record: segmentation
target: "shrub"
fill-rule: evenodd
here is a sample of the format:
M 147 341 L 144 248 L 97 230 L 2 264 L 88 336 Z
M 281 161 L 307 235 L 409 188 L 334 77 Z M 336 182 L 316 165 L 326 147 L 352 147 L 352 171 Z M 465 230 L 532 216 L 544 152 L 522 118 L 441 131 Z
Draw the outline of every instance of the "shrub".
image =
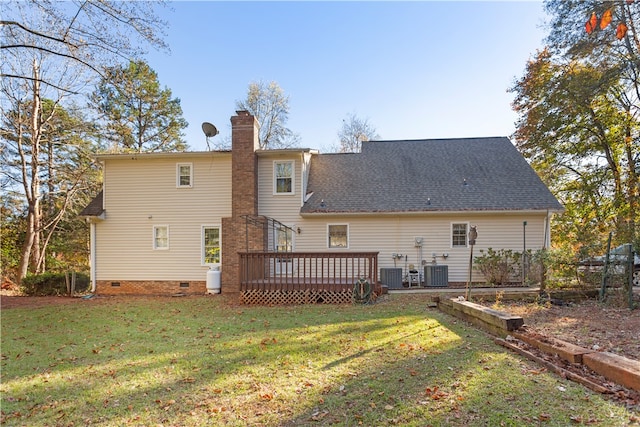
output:
M 45 273 L 38 275 L 30 275 L 24 278 L 21 283 L 22 289 L 25 294 L 31 296 L 67 295 L 67 290 L 66 277 L 65 273 Z M 82 273 L 76 273 L 75 293 L 88 291 L 90 283 L 89 275 Z M 71 274 L 69 274 L 69 280 L 71 280 Z
M 514 281 L 519 271 L 518 266 L 520 254 L 513 251 L 505 249 L 495 250 L 488 248 L 486 252 L 484 250 L 480 250 L 481 255 L 474 259 L 475 264 L 478 269 L 483 275 L 487 283 L 497 286 L 502 286 Z
M 574 287 L 576 279 L 576 267 L 577 261 L 576 256 L 571 249 L 565 248 L 556 248 L 547 250 L 543 261 L 547 271 L 546 287 L 557 288 Z

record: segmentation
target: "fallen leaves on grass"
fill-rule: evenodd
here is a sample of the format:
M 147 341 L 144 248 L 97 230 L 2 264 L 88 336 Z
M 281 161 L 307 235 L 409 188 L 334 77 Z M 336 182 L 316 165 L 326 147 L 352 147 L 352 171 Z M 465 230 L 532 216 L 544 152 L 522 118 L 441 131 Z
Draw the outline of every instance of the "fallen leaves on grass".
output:
M 434 386 L 433 388 L 429 387 L 428 386 L 425 390 L 425 394 L 430 397 L 434 400 L 439 400 L 447 397 L 449 393 L 443 392 L 445 391 L 440 390 L 438 386 Z

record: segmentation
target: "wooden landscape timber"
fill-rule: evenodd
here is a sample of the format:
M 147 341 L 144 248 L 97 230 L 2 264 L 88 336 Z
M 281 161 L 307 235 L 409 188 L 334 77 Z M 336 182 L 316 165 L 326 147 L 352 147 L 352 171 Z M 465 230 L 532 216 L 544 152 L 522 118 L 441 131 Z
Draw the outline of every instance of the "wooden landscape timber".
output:
M 615 383 L 633 390 L 640 391 L 640 361 L 627 358 L 616 354 L 588 349 L 554 338 L 528 332 L 522 317 L 516 316 L 458 298 L 440 298 L 434 297 L 433 301 L 437 303 L 437 307 L 444 312 L 469 322 L 498 337 L 496 342 L 548 367 L 553 364 L 519 347 L 510 341 L 521 341 L 543 352 L 554 355 L 574 365 L 584 365 L 594 372 Z M 595 391 L 604 392 L 605 388 L 581 376 L 554 365 L 553 370 L 561 375 L 585 385 Z

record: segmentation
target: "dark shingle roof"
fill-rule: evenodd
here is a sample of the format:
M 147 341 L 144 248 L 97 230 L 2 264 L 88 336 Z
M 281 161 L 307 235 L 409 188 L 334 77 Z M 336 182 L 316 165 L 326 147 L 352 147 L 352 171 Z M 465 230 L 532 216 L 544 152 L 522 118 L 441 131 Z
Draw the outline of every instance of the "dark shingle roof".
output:
M 103 191 L 100 191 L 96 196 L 79 214 L 79 216 L 85 216 L 90 217 L 95 216 L 95 217 L 99 216 L 104 212 L 103 203 Z
M 362 153 L 329 154 L 317 155 L 311 159 L 308 193 L 313 193 L 301 210 L 301 214 L 320 213 L 349 213 L 512 210 L 561 210 L 562 206 L 544 184 L 507 137 L 385 141 L 371 141 L 362 143 Z

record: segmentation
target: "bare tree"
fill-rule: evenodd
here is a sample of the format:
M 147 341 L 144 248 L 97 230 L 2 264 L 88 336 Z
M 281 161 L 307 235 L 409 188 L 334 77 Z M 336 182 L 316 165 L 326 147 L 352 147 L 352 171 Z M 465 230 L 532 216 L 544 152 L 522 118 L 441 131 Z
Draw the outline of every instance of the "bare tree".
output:
M 285 148 L 299 145 L 299 135 L 292 132 L 286 125 L 288 119 L 289 109 L 289 98 L 275 81 L 270 82 L 268 85 L 261 81 L 250 83 L 248 90 L 247 97 L 244 101 L 236 101 L 236 109 L 248 111 L 257 118 L 260 128 L 259 136 L 260 148 L 264 149 L 275 148 Z
M 2 19 L 0 25 L 2 32 L 2 42 L 0 48 L 5 56 L 9 51 L 15 56 L 20 55 L 30 57 L 39 54 L 47 54 L 63 63 L 77 65 L 79 70 L 95 75 L 100 75 L 103 67 L 138 57 L 144 53 L 143 49 L 136 44 L 140 40 L 156 48 L 167 49 L 166 43 L 157 35 L 163 33 L 166 23 L 158 19 L 154 11 L 155 5 L 164 5 L 164 1 L 153 2 L 145 1 L 128 2 L 104 0 L 75 0 L 68 2 L 53 2 L 45 0 L 32 0 L 28 2 L 16 1 L 4 2 L 2 8 Z M 1 77 L 28 80 L 34 80 L 34 75 L 4 64 L 1 69 Z M 40 83 L 74 93 L 74 89 L 59 84 L 55 76 L 40 75 Z
M 369 122 L 368 119 L 362 119 L 357 117 L 355 113 L 349 113 L 345 119 L 343 119 L 342 126 L 338 133 L 338 136 L 340 144 L 338 151 L 343 153 L 352 152 L 361 152 L 361 142 L 380 138 L 375 129 Z

